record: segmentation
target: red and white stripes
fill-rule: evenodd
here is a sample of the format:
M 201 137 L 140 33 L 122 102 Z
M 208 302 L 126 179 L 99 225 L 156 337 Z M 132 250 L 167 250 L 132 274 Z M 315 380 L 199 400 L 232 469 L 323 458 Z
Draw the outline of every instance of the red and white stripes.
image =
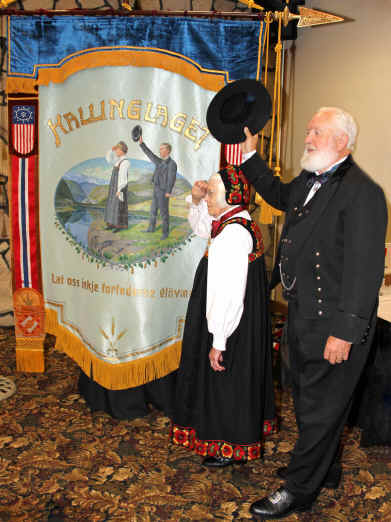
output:
M 232 144 L 228 145 L 225 145 L 225 155 L 227 163 L 231 165 L 240 165 L 242 162 L 242 153 L 240 149 L 240 144 Z

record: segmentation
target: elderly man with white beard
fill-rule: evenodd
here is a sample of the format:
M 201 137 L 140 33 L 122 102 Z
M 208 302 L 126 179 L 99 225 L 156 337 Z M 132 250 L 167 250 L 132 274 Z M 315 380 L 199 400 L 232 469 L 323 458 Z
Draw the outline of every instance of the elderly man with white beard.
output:
M 250 187 L 239 167 L 227 166 L 207 182 L 195 182 L 189 201 L 189 222 L 195 234 L 211 241 L 208 250 L 198 266 L 188 307 L 182 345 L 182 354 L 178 373 L 172 435 L 173 443 L 194 451 L 203 458 L 203 464 L 210 468 L 220 468 L 261 458 L 264 435 L 272 431 L 274 424 L 274 408 L 271 333 L 268 306 L 268 290 L 263 253 L 263 244 L 260 230 L 252 220 L 247 208 L 250 200 Z
M 256 520 L 284 518 L 294 511 L 304 511 L 310 508 L 322 487 L 337 488 L 341 479 L 340 438 L 351 406 L 353 394 L 366 362 L 374 332 L 379 291 L 384 271 L 385 237 L 387 221 L 387 207 L 382 189 L 358 167 L 351 155 L 357 135 L 357 126 L 351 115 L 338 108 L 326 108 L 319 109 L 307 126 L 301 174 L 290 183 L 282 183 L 267 167 L 265 163 L 255 152 L 258 137 L 245 128 L 246 139 L 242 146 L 245 162 L 240 166 L 249 181 L 267 202 L 286 213 L 277 259 L 271 282 L 272 287 L 281 282 L 284 295 L 288 302 L 288 332 L 295 412 L 299 435 L 288 467 L 278 469 L 278 475 L 285 480 L 284 485 L 271 495 L 253 503 L 250 510 Z

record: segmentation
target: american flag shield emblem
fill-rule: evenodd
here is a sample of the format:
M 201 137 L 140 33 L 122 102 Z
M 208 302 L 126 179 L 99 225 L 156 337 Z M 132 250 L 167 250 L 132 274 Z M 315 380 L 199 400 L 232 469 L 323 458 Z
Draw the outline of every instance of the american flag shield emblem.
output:
M 33 151 L 35 143 L 35 116 L 36 107 L 32 105 L 14 105 L 12 108 L 12 144 L 15 151 L 19 154 L 24 156 L 29 154 Z

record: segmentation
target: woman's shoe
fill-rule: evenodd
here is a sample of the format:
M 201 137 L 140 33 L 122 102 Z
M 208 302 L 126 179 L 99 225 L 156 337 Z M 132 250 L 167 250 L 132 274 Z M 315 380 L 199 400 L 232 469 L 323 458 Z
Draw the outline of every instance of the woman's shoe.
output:
M 229 466 L 238 463 L 244 463 L 245 461 L 236 460 L 231 458 L 227 458 L 218 456 L 208 456 L 210 457 L 206 457 L 203 461 L 203 465 L 207 467 L 216 468 L 220 468 Z

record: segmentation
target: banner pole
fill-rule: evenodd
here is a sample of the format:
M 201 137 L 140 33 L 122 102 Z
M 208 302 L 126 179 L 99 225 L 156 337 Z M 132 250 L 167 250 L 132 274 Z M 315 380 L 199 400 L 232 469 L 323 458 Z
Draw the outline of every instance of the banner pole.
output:
M 196 17 L 219 18 L 245 19 L 250 20 L 263 20 L 267 13 L 244 13 L 233 11 L 192 11 L 136 10 L 132 11 L 124 10 L 125 11 L 111 10 L 93 11 L 86 9 L 52 10 L 39 9 L 33 10 L 5 9 L 0 9 L 0 16 L 78 16 L 89 16 L 93 17 L 102 16 L 115 16 L 119 17 L 148 16 L 171 17 Z

